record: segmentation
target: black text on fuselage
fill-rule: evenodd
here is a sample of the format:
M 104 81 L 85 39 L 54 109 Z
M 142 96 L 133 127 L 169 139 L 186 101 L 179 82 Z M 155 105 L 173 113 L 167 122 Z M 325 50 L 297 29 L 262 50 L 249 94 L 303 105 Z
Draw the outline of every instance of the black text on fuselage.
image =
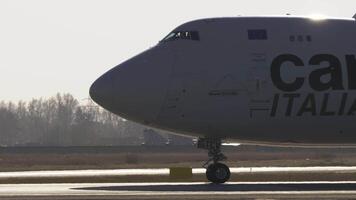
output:
M 356 60 L 355 55 L 345 55 L 346 67 L 343 68 L 340 61 L 336 56 L 329 54 L 319 54 L 312 56 L 308 63 L 310 66 L 306 66 L 302 59 L 295 55 L 291 54 L 283 54 L 278 56 L 272 61 L 271 68 L 271 79 L 275 87 L 281 91 L 281 93 L 276 93 L 274 96 L 271 112 L 272 117 L 281 114 L 287 117 L 292 116 L 301 116 L 305 115 L 318 116 L 341 116 L 345 115 L 349 116 L 353 116 L 356 111 L 356 96 L 350 96 L 348 92 L 351 90 L 356 90 Z M 289 68 L 291 72 L 294 68 L 313 67 L 319 66 L 319 67 L 304 76 L 296 76 L 293 81 L 288 82 L 283 79 L 281 71 L 282 68 L 285 63 L 291 63 L 295 66 Z M 303 87 L 309 87 L 308 92 L 297 92 Z M 337 103 L 333 106 L 333 110 L 330 109 L 330 99 Z M 343 77 L 343 69 L 347 71 L 347 77 Z M 327 63 L 327 66 L 320 68 L 320 65 Z M 328 77 L 327 81 L 323 80 L 323 77 Z M 343 78 L 348 78 L 346 83 Z M 282 108 L 278 105 L 286 105 Z

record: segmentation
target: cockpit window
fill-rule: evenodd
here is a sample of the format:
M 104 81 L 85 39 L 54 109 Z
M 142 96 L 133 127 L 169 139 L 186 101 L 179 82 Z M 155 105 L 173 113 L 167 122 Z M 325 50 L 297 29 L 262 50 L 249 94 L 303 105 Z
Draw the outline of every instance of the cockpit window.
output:
M 191 40 L 199 41 L 200 40 L 199 33 L 196 31 L 174 31 L 169 34 L 162 40 L 163 42 L 167 41 L 180 40 L 180 39 Z

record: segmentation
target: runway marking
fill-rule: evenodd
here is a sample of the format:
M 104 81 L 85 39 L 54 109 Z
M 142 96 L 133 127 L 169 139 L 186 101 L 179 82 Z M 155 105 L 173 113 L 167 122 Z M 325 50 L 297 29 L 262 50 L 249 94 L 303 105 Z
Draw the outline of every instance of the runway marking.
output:
M 85 170 L 67 170 L 45 171 L 31 171 L 9 172 L 0 172 L 0 178 L 27 178 L 64 177 L 78 177 L 117 176 L 142 175 L 169 175 L 169 168 L 159 168 L 157 169 L 109 169 L 97 170 L 93 169 Z M 279 172 L 356 172 L 356 166 L 346 167 L 339 167 L 336 166 L 332 167 L 254 167 L 250 168 L 246 167 L 236 168 L 230 168 L 231 173 L 256 173 Z M 205 169 L 203 168 L 193 168 L 193 174 L 205 174 Z

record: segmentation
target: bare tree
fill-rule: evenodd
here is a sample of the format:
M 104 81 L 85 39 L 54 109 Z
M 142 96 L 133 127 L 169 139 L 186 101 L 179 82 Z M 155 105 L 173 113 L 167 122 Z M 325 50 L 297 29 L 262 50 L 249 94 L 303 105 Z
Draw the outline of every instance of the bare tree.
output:
M 11 145 L 15 145 L 17 143 L 18 133 L 18 120 L 14 111 L 14 105 L 11 103 L 7 103 L 7 107 L 2 105 L 0 108 L 0 145 L 5 146 Z
M 0 102 L 0 145 L 6 146 L 15 145 L 32 145 L 55 146 L 66 146 L 109 145 L 140 145 L 143 141 L 143 132 L 147 127 L 126 120 L 103 109 L 96 105 L 93 101 L 89 101 L 85 104 L 81 104 L 70 94 L 58 94 L 53 97 L 46 99 L 33 99 L 28 102 L 19 101 L 17 104 L 10 102 Z

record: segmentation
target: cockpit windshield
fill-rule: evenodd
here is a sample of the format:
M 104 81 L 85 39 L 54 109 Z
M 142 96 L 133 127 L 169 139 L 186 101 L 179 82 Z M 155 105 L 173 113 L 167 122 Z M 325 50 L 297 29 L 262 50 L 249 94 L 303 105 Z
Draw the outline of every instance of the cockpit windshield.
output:
M 161 42 L 171 41 L 176 40 L 184 39 L 185 40 L 192 40 L 199 41 L 200 39 L 198 31 L 174 31 L 167 35 Z

